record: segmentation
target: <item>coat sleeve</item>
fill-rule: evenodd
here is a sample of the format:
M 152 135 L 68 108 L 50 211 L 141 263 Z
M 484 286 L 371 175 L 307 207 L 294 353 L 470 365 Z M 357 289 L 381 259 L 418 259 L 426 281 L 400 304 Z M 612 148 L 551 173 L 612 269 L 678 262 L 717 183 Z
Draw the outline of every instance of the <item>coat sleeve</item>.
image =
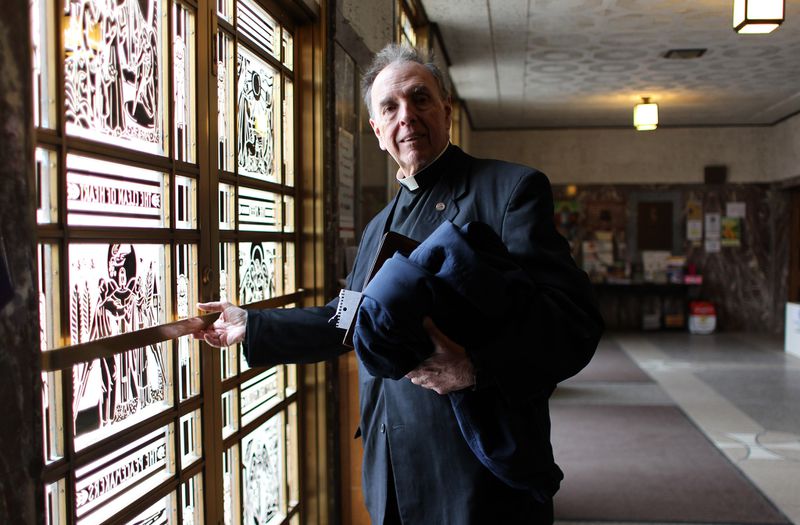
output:
M 531 171 L 521 178 L 512 192 L 502 222 L 501 236 L 513 259 L 522 267 L 533 283 L 533 290 L 508 318 L 490 345 L 470 352 L 479 374 L 479 381 L 497 385 L 510 400 L 526 401 L 534 397 L 548 396 L 557 383 L 577 373 L 587 364 L 593 355 L 604 327 L 588 276 L 576 266 L 571 256 L 568 243 L 556 230 L 553 219 L 553 197 L 548 179 L 539 171 Z
M 313 363 L 333 358 L 351 349 L 342 344 L 343 332 L 328 321 L 335 314 L 336 298 L 327 305 L 320 307 L 256 310 L 248 311 L 246 335 L 243 345 L 244 354 L 250 366 L 271 366 L 288 363 Z

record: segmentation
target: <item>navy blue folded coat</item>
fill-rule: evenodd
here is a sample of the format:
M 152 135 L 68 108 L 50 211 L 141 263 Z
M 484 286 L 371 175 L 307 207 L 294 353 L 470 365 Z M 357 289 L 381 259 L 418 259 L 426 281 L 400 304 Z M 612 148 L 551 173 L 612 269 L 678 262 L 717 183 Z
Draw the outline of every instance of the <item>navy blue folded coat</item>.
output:
M 386 261 L 364 290 L 357 317 L 353 340 L 356 352 L 369 373 L 374 376 L 399 380 L 433 353 L 433 345 L 423 326 L 424 317 L 429 316 L 443 333 L 466 349 L 475 363 L 493 359 L 491 355 L 475 356 L 476 352 L 491 353 L 492 342 L 505 328 L 504 319 L 513 318 L 513 313 L 528 308 L 535 288 L 533 281 L 514 261 L 499 236 L 485 223 L 471 222 L 460 228 L 446 221 L 406 258 L 398 253 Z M 535 421 L 524 407 L 506 398 L 500 390 L 491 385 L 448 394 L 460 429 L 469 447 L 482 464 L 510 487 L 533 492 L 537 499 L 550 498 L 551 490 L 541 484 L 541 468 L 530 444 L 536 441 Z

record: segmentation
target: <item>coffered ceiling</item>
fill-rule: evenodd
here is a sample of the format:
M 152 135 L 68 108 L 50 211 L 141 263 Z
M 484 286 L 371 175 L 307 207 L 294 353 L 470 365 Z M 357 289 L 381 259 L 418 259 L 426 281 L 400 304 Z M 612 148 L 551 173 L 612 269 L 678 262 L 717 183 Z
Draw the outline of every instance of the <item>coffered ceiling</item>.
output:
M 786 0 L 786 20 L 775 32 L 765 35 L 738 35 L 731 28 L 733 0 L 421 0 L 429 19 L 438 25 L 451 63 L 450 74 L 460 97 L 464 99 L 475 129 L 559 127 L 631 126 L 633 105 L 646 95 L 659 105 L 661 126 L 734 125 L 771 124 L 800 110 L 800 0 Z M 670 49 L 707 49 L 699 59 L 668 59 L 663 57 Z

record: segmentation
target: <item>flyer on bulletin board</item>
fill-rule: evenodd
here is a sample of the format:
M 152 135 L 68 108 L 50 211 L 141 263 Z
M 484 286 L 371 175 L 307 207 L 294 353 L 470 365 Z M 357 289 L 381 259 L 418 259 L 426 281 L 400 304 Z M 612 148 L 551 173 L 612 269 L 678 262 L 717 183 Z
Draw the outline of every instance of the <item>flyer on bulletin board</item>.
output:
M 732 217 L 726 216 L 721 218 L 721 245 L 727 247 L 741 247 L 741 219 L 738 217 Z
M 717 212 L 712 213 L 705 213 L 705 221 L 706 239 L 720 239 L 720 221 L 721 215 Z

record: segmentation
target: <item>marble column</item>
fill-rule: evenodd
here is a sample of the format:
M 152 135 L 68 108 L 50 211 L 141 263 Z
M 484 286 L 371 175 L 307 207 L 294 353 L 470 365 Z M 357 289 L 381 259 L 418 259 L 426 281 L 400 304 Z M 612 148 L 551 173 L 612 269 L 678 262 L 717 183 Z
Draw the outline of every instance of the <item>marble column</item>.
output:
M 33 186 L 33 145 L 30 17 L 28 0 L 5 0 L 0 18 L 0 239 L 4 248 L 6 273 L 10 278 L 10 300 L 0 300 L 0 523 L 39 523 L 43 522 L 41 419 L 41 385 L 38 342 L 39 336 L 35 234 L 35 192 Z

